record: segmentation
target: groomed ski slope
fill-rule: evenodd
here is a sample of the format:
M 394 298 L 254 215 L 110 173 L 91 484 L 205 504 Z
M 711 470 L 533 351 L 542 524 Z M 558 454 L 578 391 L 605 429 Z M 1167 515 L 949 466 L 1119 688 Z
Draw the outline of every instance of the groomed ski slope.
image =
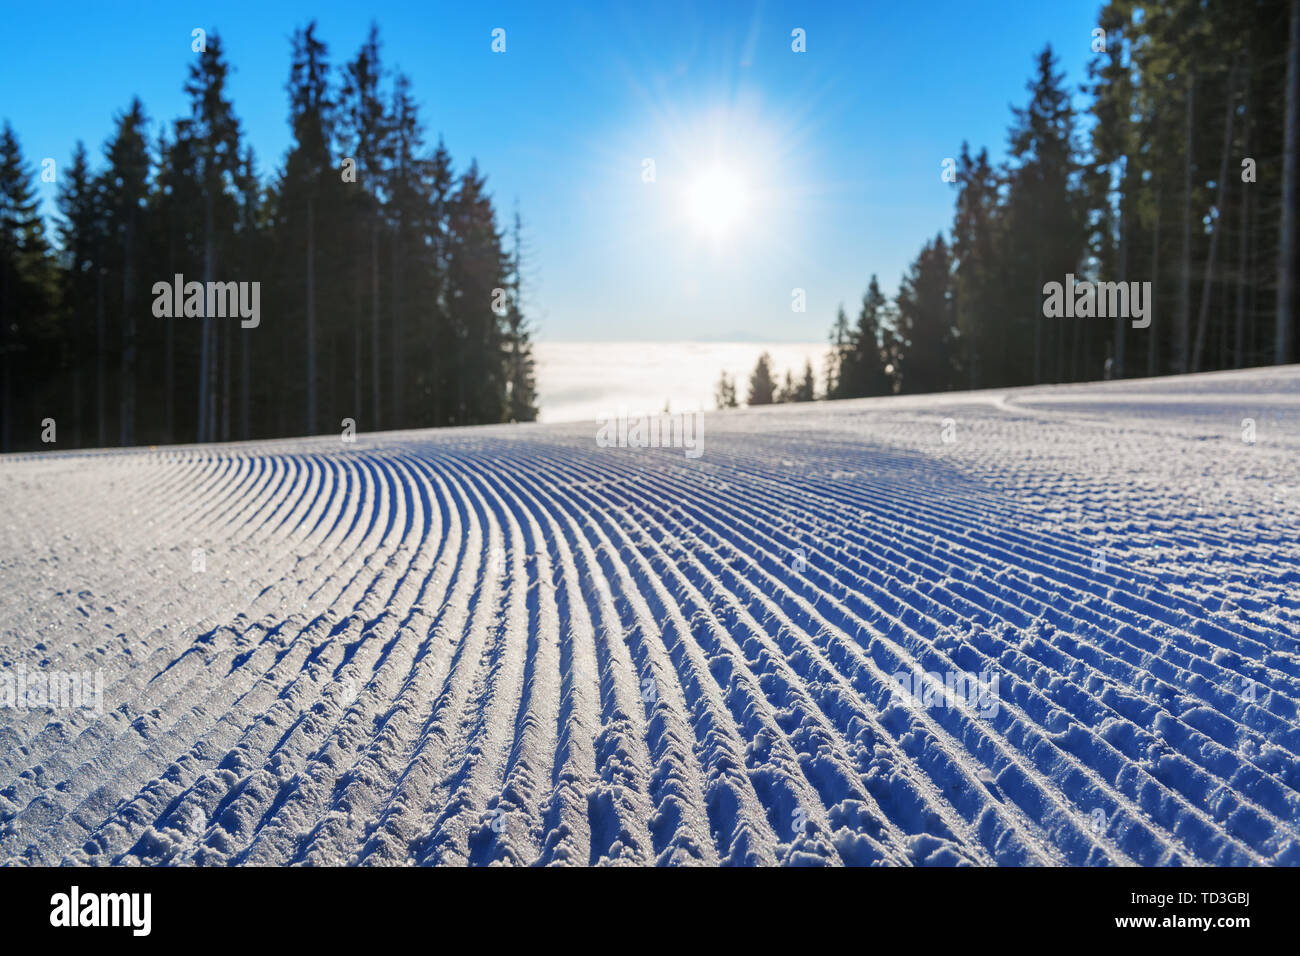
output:
M 84 708 L 0 708 L 0 860 L 12 864 L 1078 864 L 1300 864 L 1300 367 L 1153 380 L 780 407 L 707 415 L 701 458 L 676 449 L 597 448 L 594 425 L 504 426 L 178 448 L 0 458 L 0 670 L 103 671 L 102 717 Z M 998 675 L 995 713 L 954 701 L 926 706 L 899 693 L 893 674 L 920 670 Z

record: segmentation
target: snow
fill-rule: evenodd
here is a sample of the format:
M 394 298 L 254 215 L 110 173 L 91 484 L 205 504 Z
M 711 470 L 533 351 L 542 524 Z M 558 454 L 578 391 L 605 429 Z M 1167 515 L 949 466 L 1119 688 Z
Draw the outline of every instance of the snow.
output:
M 563 342 L 541 341 L 534 344 L 541 422 L 587 422 L 625 407 L 632 414 L 656 413 L 669 406 L 674 412 L 708 410 L 715 407 L 715 388 L 722 372 L 737 383 L 738 399 L 743 402 L 747 394 L 749 378 L 764 351 L 770 356 L 774 381 L 783 386 L 787 371 L 796 384 L 802 380 L 807 361 L 820 381 L 827 348 L 825 342 L 801 343 L 715 342 Z
M 775 407 L 707 415 L 699 459 L 678 449 L 598 447 L 593 424 L 483 427 L 211 446 L 6 456 L 0 467 L 0 861 L 15 864 L 553 863 L 912 864 L 1300 864 L 1300 369 L 1293 367 L 1154 380 Z M 5 700 L 18 669 L 50 675 L 100 673 L 102 705 Z

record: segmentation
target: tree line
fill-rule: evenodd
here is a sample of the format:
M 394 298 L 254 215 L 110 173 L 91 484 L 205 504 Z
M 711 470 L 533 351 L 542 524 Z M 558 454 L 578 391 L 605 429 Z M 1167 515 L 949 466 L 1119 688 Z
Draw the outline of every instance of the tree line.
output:
M 749 378 L 746 405 L 751 406 L 781 403 L 814 401 L 817 396 L 815 376 L 810 362 L 806 362 L 801 378 L 797 382 L 787 369 L 783 385 L 774 374 L 770 352 L 763 351 L 760 355 Z M 715 405 L 720 409 L 739 407 L 740 402 L 737 382 L 733 376 L 728 376 L 724 369 L 714 388 Z
M 1157 375 L 1290 362 L 1295 358 L 1297 157 L 1300 152 L 1300 2 L 1296 0 L 1173 0 L 1152 4 L 1112 0 L 1101 11 L 1083 92 L 1089 107 L 1077 112 L 1050 45 L 1038 55 L 1026 106 L 1013 109 L 1006 162 L 994 166 L 986 148 L 973 155 L 966 143 L 947 166 L 957 194 L 952 227 L 925 244 L 890 300 L 872 275 L 855 320 L 841 307 L 831 330 L 823 396 L 837 398 Z M 1069 276 L 1107 282 L 1150 282 L 1150 325 L 1137 328 L 1127 317 L 1045 317 L 1044 286 Z
M 198 37 L 185 88 L 190 112 L 150 137 L 150 119 L 138 98 L 118 114 L 99 163 L 79 141 L 65 167 L 45 159 L 39 175 L 55 177 L 58 209 L 50 237 L 36 197 L 36 176 L 8 122 L 0 136 L 0 451 L 42 447 L 55 435 L 58 447 L 219 441 L 340 431 L 344 418 L 367 430 L 534 420 L 537 414 L 530 327 L 524 312 L 520 215 L 503 231 L 478 164 L 457 173 L 442 141 L 430 149 L 407 76 L 385 69 L 375 25 L 353 59 L 335 69 L 313 23 L 294 32 L 287 90 L 292 145 L 269 182 L 261 181 L 226 87 L 229 67 L 219 34 Z M 176 276 L 198 283 L 259 282 L 261 319 L 254 327 L 209 312 L 157 318 L 155 285 Z

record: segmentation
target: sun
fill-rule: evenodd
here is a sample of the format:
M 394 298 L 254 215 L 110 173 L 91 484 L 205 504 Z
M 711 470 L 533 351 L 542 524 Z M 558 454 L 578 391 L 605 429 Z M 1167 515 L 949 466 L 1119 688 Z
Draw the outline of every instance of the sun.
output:
M 700 230 L 715 238 L 722 238 L 731 232 L 740 223 L 749 204 L 746 184 L 738 173 L 721 165 L 713 165 L 693 180 L 686 192 L 686 212 Z

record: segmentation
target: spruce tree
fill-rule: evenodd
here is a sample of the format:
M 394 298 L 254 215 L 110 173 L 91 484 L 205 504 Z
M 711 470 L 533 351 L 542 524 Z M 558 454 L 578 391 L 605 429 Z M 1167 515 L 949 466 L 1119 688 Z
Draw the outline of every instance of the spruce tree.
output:
M 35 173 L 26 164 L 17 136 L 7 121 L 0 135 L 0 451 L 12 450 L 18 420 L 30 421 L 30 429 L 35 435 L 38 421 L 49 416 L 44 410 L 56 411 L 56 395 L 48 386 L 51 368 L 49 343 L 59 337 L 57 304 L 58 278 L 34 186 Z
M 815 400 L 815 380 L 813 371 L 811 361 L 806 360 L 803 376 L 799 384 L 796 389 L 794 400 L 800 402 L 810 402 Z
M 149 276 L 141 276 L 144 255 L 147 250 L 144 240 L 146 204 L 148 199 L 151 164 L 147 139 L 147 120 L 142 103 L 136 98 L 118 117 L 114 134 L 104 148 L 107 164 L 101 179 L 104 205 L 106 242 L 104 265 L 112 279 L 108 293 L 110 321 L 116 326 L 117 355 L 119 363 L 118 389 L 119 403 L 119 443 L 125 446 L 135 442 L 137 397 L 138 317 L 147 298 Z
M 222 280 L 234 265 L 232 243 L 239 202 L 234 187 L 239 167 L 239 125 L 225 90 L 229 70 L 219 34 L 209 31 L 205 52 L 199 54 L 190 68 L 185 90 L 190 99 L 190 116 L 177 124 L 177 138 L 185 144 L 179 147 L 187 164 L 192 163 L 195 184 L 184 191 L 197 194 L 200 229 L 198 237 L 199 266 L 204 283 Z M 196 439 L 201 442 L 218 438 L 218 377 L 221 369 L 217 355 L 223 341 L 205 307 L 199 330 L 197 382 Z
M 738 403 L 736 383 L 734 378 L 728 376 L 725 370 L 721 374 L 714 391 L 715 404 L 718 409 L 736 408 Z
M 523 310 L 522 299 L 523 245 L 521 216 L 516 206 L 513 222 L 508 287 L 509 293 L 505 335 L 505 347 L 507 403 L 506 421 L 514 422 L 534 421 L 537 415 L 534 367 L 530 330 Z
M 1027 107 L 1014 110 L 1015 121 L 1010 132 L 1011 165 L 1007 195 L 1006 260 L 1012 295 L 1006 319 L 1010 324 L 1006 343 L 1012 370 L 1020 382 L 1063 379 L 1067 319 L 1044 319 L 1042 313 L 1042 288 L 1047 281 L 1064 282 L 1067 274 L 1078 273 L 1086 240 L 1081 203 L 1074 187 L 1079 169 L 1074 113 L 1063 74 L 1056 72 L 1057 60 L 1049 45 L 1038 55 L 1036 72 L 1028 87 L 1031 97 Z
M 955 320 L 963 346 L 963 362 L 967 371 L 966 384 L 971 388 L 1010 384 L 1018 380 L 1017 370 L 1007 366 L 1009 309 L 1014 306 L 1006 301 L 998 235 L 1000 210 L 997 175 L 989 162 L 986 148 L 972 159 L 967 144 L 963 143 L 958 163 L 956 211 L 952 233 L 952 251 L 954 263 L 953 297 Z
M 910 393 L 944 391 L 955 387 L 958 365 L 958 340 L 953 313 L 951 265 L 947 245 L 940 234 L 925 245 L 901 283 L 896 302 L 901 353 L 901 390 Z
M 317 38 L 315 21 L 295 32 L 289 85 L 290 117 L 293 138 L 278 194 L 280 235 L 276 241 L 281 253 L 279 298 L 284 317 L 302 330 L 303 366 L 302 371 L 303 431 L 311 435 L 319 430 L 324 422 L 319 410 L 323 344 L 327 341 L 327 325 L 318 312 L 318 302 L 334 303 L 338 300 L 321 295 L 323 282 L 331 274 L 322 239 L 330 234 L 332 212 L 343 208 L 342 181 L 329 152 L 333 133 L 334 105 L 330 94 L 327 46 Z
M 353 350 L 354 402 L 358 416 L 361 412 L 362 391 L 368 392 L 370 427 L 382 428 L 382 386 L 386 376 L 381 374 L 382 349 L 381 284 L 379 245 L 383 224 L 382 211 L 385 200 L 385 175 L 392 157 L 392 133 L 380 83 L 383 76 L 378 29 L 372 22 L 367 38 L 353 60 L 345 66 L 339 100 L 339 136 L 341 153 L 355 162 L 356 183 L 348 191 L 349 202 L 348 229 L 350 252 L 347 260 L 353 294 L 352 305 L 355 315 Z M 369 362 L 363 360 L 362 339 L 368 339 Z M 362 389 L 362 377 L 368 380 L 368 389 Z M 361 335 L 368 328 L 369 336 Z
M 747 405 L 752 406 L 772 404 L 776 396 L 776 383 L 772 376 L 771 359 L 770 354 L 765 351 L 759 356 L 754 370 L 750 378 Z
M 863 300 L 857 321 L 852 333 L 853 353 L 852 368 L 853 372 L 852 393 L 851 397 L 884 395 L 890 392 L 890 384 L 885 371 L 884 348 L 887 332 L 885 324 L 888 301 L 880 289 L 877 277 L 873 274 Z
M 74 447 L 80 447 L 90 434 L 81 427 L 89 421 L 86 401 L 89 369 L 93 352 L 86 345 L 91 340 L 94 318 L 95 272 L 98 268 L 98 254 L 103 245 L 100 194 L 84 143 L 78 140 L 71 161 L 60 178 L 57 194 L 61 299 L 64 312 L 64 350 L 70 383 L 71 438 Z

